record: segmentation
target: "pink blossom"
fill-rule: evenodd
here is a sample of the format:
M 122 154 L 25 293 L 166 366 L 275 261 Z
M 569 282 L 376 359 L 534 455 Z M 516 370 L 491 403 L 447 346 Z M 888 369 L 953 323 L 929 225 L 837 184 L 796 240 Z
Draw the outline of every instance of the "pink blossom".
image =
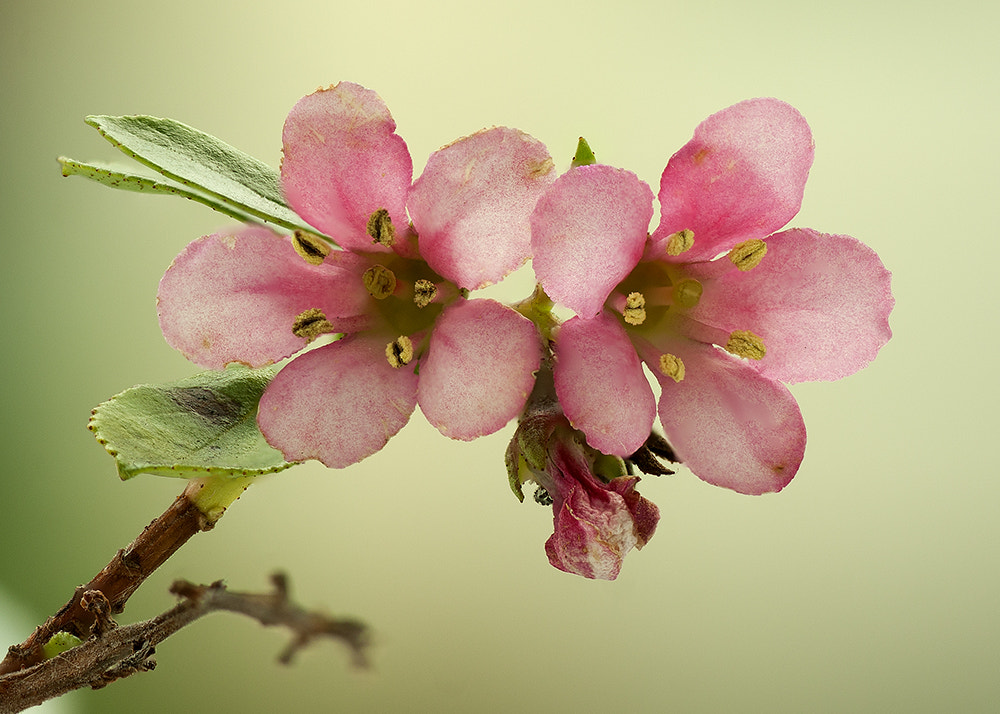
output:
M 421 177 L 412 183 L 412 160 L 388 110 L 376 93 L 344 81 L 303 98 L 290 112 L 283 130 L 282 185 L 290 207 L 344 250 L 333 250 L 320 238 L 300 232 L 288 237 L 251 225 L 204 237 L 187 246 L 164 275 L 157 298 L 161 327 L 168 342 L 200 365 L 215 369 L 235 361 L 258 367 L 296 355 L 278 374 L 262 396 L 257 420 L 265 437 L 291 460 L 317 459 L 334 468 L 349 465 L 379 450 L 406 423 L 417 403 L 434 426 L 452 438 L 469 439 L 495 431 L 519 413 L 530 390 L 541 355 L 536 326 L 512 309 L 490 299 L 466 299 L 467 291 L 496 281 L 526 261 L 530 252 L 530 214 L 541 192 L 555 180 L 551 159 L 542 143 L 519 131 L 498 126 L 461 139 L 432 154 Z M 343 335 L 341 339 L 302 350 L 325 332 Z
M 555 388 L 567 416 L 596 449 L 626 457 L 647 439 L 656 413 L 679 456 L 694 473 L 707 482 L 752 495 L 780 490 L 791 481 L 803 457 L 806 435 L 799 407 L 783 382 L 838 379 L 866 366 L 891 336 L 887 318 L 893 306 L 889 274 L 874 251 L 852 237 L 801 229 L 779 230 L 798 212 L 814 155 L 809 125 L 794 108 L 771 98 L 739 103 L 708 118 L 696 129 L 694 138 L 671 158 L 660 179 L 660 224 L 651 235 L 647 233 L 653 210 L 651 189 L 632 173 L 604 165 L 579 166 L 562 175 L 540 199 L 531 220 L 535 273 L 550 297 L 578 313 L 561 327 L 556 338 Z M 641 368 L 644 361 L 663 388 L 658 404 Z
M 544 547 L 551 564 L 558 569 L 592 579 L 615 580 L 619 574 L 625 556 L 632 548 L 641 549 L 654 534 L 659 517 L 659 509 L 634 489 L 640 478 L 626 475 L 622 460 L 604 455 L 589 447 L 580 432 L 573 429 L 557 407 L 525 414 L 507 450 L 507 465 L 512 487 L 522 499 L 521 484 L 529 479 L 540 486 L 534 497 L 540 503 L 552 503 L 554 531 Z

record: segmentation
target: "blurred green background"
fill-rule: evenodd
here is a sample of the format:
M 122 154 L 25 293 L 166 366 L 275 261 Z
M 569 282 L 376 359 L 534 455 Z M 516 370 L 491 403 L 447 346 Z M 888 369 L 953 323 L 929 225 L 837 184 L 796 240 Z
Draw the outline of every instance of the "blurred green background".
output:
M 174 380 L 196 371 L 158 333 L 154 301 L 158 278 L 185 243 L 226 223 L 226 218 L 186 201 L 116 192 L 59 174 L 55 156 L 111 160 L 119 155 L 82 121 L 86 114 L 150 113 L 191 123 L 277 166 L 283 117 L 296 100 L 321 85 L 349 79 L 377 90 L 392 110 L 419 172 L 430 152 L 459 136 L 496 123 L 521 128 L 548 144 L 561 170 L 584 134 L 604 162 L 631 169 L 655 187 L 666 161 L 708 114 L 748 97 L 771 95 L 795 104 L 813 126 L 817 154 L 797 225 L 856 236 L 876 249 L 895 276 L 894 338 L 867 370 L 839 382 L 794 386 L 811 435 L 805 461 L 795 481 L 779 496 L 744 497 L 705 485 L 690 474 L 644 479 L 641 491 L 662 509 L 659 530 L 645 551 L 631 554 L 617 583 L 589 582 L 551 569 L 542 548 L 551 530 L 551 510 L 517 502 L 508 490 L 502 454 L 513 428 L 469 445 L 447 441 L 419 416 L 379 454 L 342 472 L 308 464 L 251 487 L 212 533 L 198 535 L 138 592 L 122 621 L 148 618 L 173 604 L 166 587 L 177 577 L 261 590 L 273 568 L 286 569 L 301 603 L 364 618 L 378 634 L 372 671 L 353 671 L 342 648 L 322 642 L 288 668 L 274 662 L 286 635 L 222 613 L 197 623 L 158 648 L 159 669 L 67 700 L 84 712 L 333 710 L 367 712 L 649 711 L 700 712 L 988 711 L 997 705 L 1000 656 L 1000 480 L 996 475 L 998 195 L 998 6 L 976 0 L 943 3 L 848 0 L 832 3 L 725 0 L 583 3 L 512 0 L 494 4 L 437 1 L 232 3 L 14 0 L 0 9 L 3 80 L 0 202 L 6 235 L 0 305 L 4 339 L 0 585 L 36 621 L 21 623 L 24 637 L 170 503 L 183 484 L 150 477 L 120 484 L 112 461 L 85 430 L 90 408 L 135 383 Z M 520 275 L 507 297 L 526 295 L 531 280 Z

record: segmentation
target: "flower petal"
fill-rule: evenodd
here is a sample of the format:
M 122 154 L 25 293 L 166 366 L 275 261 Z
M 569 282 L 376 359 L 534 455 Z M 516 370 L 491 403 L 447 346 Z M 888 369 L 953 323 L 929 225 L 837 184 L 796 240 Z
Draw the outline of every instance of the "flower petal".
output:
M 556 390 L 565 413 L 571 424 L 585 434 L 589 445 L 607 454 L 627 456 L 639 449 L 649 436 L 656 413 L 655 398 L 634 347 L 617 319 L 605 312 L 590 320 L 574 317 L 561 326 L 556 336 L 554 377 Z
M 499 430 L 521 411 L 534 383 L 534 373 L 539 367 L 541 355 L 540 339 L 533 323 L 515 311 L 489 299 L 460 301 L 446 308 L 438 319 L 431 336 L 429 353 L 420 364 L 419 404 L 427 419 L 445 435 L 455 439 L 470 440 Z
M 547 293 L 556 302 L 572 309 L 580 316 L 590 318 L 597 314 L 613 288 L 636 266 L 642 254 L 652 213 L 652 190 L 630 172 L 604 165 L 595 164 L 575 168 L 562 175 L 540 199 L 531 218 L 534 272 Z
M 661 223 L 654 234 L 655 244 L 649 250 L 657 252 L 672 233 L 687 229 L 694 231 L 694 246 L 680 257 L 685 261 L 707 260 L 744 240 L 764 237 L 783 227 L 799 210 L 813 156 L 813 142 L 808 124 L 796 109 L 776 99 L 764 98 L 744 101 L 712 115 L 698 126 L 692 139 L 671 158 L 662 175 L 660 185 Z
M 401 232 L 408 224 L 405 201 L 412 177 L 412 163 L 405 141 L 395 133 L 395 123 L 382 99 L 374 92 L 352 83 L 342 82 L 304 97 L 292 109 L 285 122 L 283 133 L 282 185 L 289 204 L 304 219 L 348 250 L 385 251 L 384 247 L 374 244 L 367 231 L 369 217 L 379 209 L 387 210 L 395 228 Z
M 416 404 L 417 377 L 411 364 L 398 369 L 392 368 L 385 356 L 386 338 L 372 337 L 348 337 L 305 353 L 297 357 L 281 370 L 264 392 L 259 406 L 258 423 L 267 441 L 284 453 L 286 459 L 295 461 L 318 459 L 330 468 L 343 468 L 379 451 L 407 422 Z
M 706 286 L 700 303 L 692 312 L 692 317 L 729 331 L 747 328 L 762 338 L 767 351 L 763 359 L 752 364 L 766 376 L 786 382 L 839 379 L 865 367 L 892 335 L 887 319 L 895 303 L 891 292 L 891 275 L 871 248 L 852 237 L 819 233 L 810 229 L 791 229 L 767 238 L 767 253 L 759 265 L 744 273 L 734 268 Z
M 643 347 L 643 357 L 652 368 L 662 386 L 659 414 L 666 436 L 686 466 L 701 479 L 709 483 L 752 495 L 779 491 L 791 481 L 803 458 L 806 440 L 805 428 L 798 405 L 785 386 L 760 374 L 745 361 L 706 344 L 678 338 L 663 346 L 685 363 L 685 377 L 678 383 L 654 368 L 660 357 L 651 345 Z
M 306 310 L 319 308 L 336 331 L 352 331 L 367 325 L 369 319 L 364 316 L 369 301 L 361 280 L 362 259 L 349 253 L 334 250 L 321 265 L 310 265 L 294 251 L 290 237 L 282 237 L 263 227 L 240 227 L 233 232 L 208 235 L 189 244 L 168 268 L 159 285 L 157 307 L 161 329 L 168 343 L 200 366 L 220 369 L 233 360 L 258 367 L 285 358 L 303 348 L 308 342 L 291 331 L 295 319 Z
M 605 484 L 593 476 L 585 459 L 567 444 L 558 443 L 550 454 L 548 478 L 544 486 L 553 500 L 554 532 L 544 546 L 551 564 L 558 569 L 592 579 L 615 580 L 619 574 L 625 555 L 633 548 L 642 548 L 655 531 L 659 515 L 658 508 L 635 491 L 636 477 L 622 477 Z
M 413 185 L 408 200 L 410 216 L 418 232 L 421 254 L 434 270 L 464 288 L 476 289 L 497 281 L 527 261 L 531 253 L 529 217 L 540 195 L 556 178 L 552 160 L 544 144 L 520 131 L 498 126 L 461 139 L 432 154 L 422 175 Z

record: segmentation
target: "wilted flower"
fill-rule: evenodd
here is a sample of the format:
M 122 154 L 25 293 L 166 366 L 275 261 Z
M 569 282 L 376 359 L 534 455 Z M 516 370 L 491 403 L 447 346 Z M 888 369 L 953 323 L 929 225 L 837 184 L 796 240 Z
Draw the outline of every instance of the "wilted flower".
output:
M 553 507 L 554 532 L 544 546 L 551 564 L 558 569 L 593 579 L 614 580 L 619 574 L 625 555 L 633 548 L 641 549 L 653 535 L 659 518 L 658 508 L 635 490 L 639 477 L 627 475 L 624 461 L 618 457 L 605 455 L 588 446 L 582 433 L 572 428 L 555 400 L 551 372 L 544 369 L 539 374 L 538 383 L 507 450 L 506 460 L 511 486 L 518 498 L 523 500 L 522 484 L 532 480 L 539 486 L 534 496 L 537 502 Z
M 282 186 L 292 209 L 345 250 L 332 249 L 322 238 L 302 232 L 283 237 L 263 227 L 246 227 L 197 239 L 174 261 L 161 282 L 158 300 L 161 327 L 169 343 L 199 364 L 216 369 L 235 361 L 258 367 L 294 355 L 323 333 L 343 334 L 343 338 L 301 353 L 280 371 L 262 397 L 257 420 L 265 437 L 291 460 L 318 459 L 332 468 L 349 465 L 379 450 L 406 422 L 418 402 L 428 419 L 447 436 L 468 440 L 497 430 L 519 413 L 532 384 L 541 354 L 535 326 L 515 311 L 491 299 L 466 300 L 467 292 L 498 280 L 529 258 L 530 214 L 539 195 L 554 179 L 552 162 L 544 145 L 518 130 L 498 127 L 465 137 L 432 154 L 421 177 L 411 185 L 413 162 L 388 110 L 375 92 L 344 82 L 301 99 L 288 116 L 283 133 Z
M 853 238 L 797 228 L 774 234 L 798 212 L 814 151 L 809 127 L 795 108 L 773 99 L 748 100 L 713 115 L 698 127 L 692 140 L 671 158 L 659 183 L 660 225 L 650 236 L 647 231 L 653 212 L 651 189 L 630 172 L 599 164 L 575 167 L 559 178 L 540 200 L 532 217 L 534 269 L 549 296 L 578 313 L 560 328 L 556 337 L 555 387 L 568 419 L 600 451 L 627 456 L 648 437 L 658 406 L 641 366 L 645 362 L 663 387 L 657 411 L 667 436 L 691 471 L 708 482 L 751 494 L 781 490 L 797 472 L 807 440 L 798 405 L 782 382 L 836 379 L 862 369 L 891 337 L 887 319 L 893 305 L 889 273 L 871 249 Z

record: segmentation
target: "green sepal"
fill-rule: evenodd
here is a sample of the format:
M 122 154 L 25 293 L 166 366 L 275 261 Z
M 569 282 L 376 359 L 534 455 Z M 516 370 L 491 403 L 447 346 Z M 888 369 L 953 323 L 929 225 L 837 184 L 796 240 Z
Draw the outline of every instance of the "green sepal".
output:
M 235 209 L 207 195 L 128 170 L 100 162 L 85 163 L 66 157 L 58 157 L 64 177 L 76 175 L 81 176 L 113 188 L 137 192 L 180 196 L 203 204 L 214 210 L 243 222 L 257 221 L 258 219 Z
M 527 464 L 521 454 L 517 444 L 517 437 L 515 436 L 509 444 L 505 454 L 505 462 L 508 474 L 510 488 L 520 502 L 524 502 L 524 497 L 522 485 L 529 471 Z
M 256 370 L 231 364 L 226 370 L 203 372 L 177 382 L 163 385 L 139 385 L 122 392 L 93 410 L 89 425 L 96 438 L 115 459 L 119 475 L 124 481 L 141 473 L 184 478 L 222 477 L 236 479 L 281 471 L 295 464 L 285 460 L 281 452 L 268 445 L 256 423 L 258 403 L 265 388 L 278 370 L 276 366 Z
M 128 156 L 187 188 L 206 193 L 232 208 L 260 220 L 292 229 L 304 229 L 316 235 L 316 230 L 306 224 L 287 205 L 281 192 L 279 171 L 215 137 L 175 120 L 142 115 L 124 116 L 87 116 L 86 122 L 98 130 L 103 137 Z
M 577 149 L 571 164 L 573 168 L 597 163 L 596 157 L 588 143 L 583 137 L 579 137 Z

